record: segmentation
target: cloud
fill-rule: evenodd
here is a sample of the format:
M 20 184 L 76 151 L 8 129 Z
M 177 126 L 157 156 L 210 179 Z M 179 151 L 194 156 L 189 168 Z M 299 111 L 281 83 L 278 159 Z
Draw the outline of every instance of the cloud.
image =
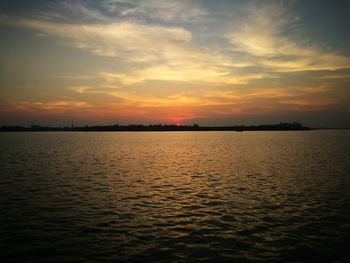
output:
M 350 68 L 350 59 L 347 57 L 327 52 L 322 50 L 316 46 L 310 46 L 305 39 L 296 36 L 291 28 L 295 27 L 298 22 L 298 18 L 291 16 L 289 12 L 290 7 L 281 2 L 264 5 L 251 6 L 247 7 L 245 11 L 247 15 L 245 20 L 237 26 L 233 28 L 231 32 L 226 35 L 235 50 L 252 55 L 259 65 L 275 71 L 285 72 L 300 71 L 334 70 Z
M 195 21 L 204 16 L 210 15 L 208 14 L 210 13 L 197 3 L 193 1 L 187 1 L 183 0 L 175 1 L 153 0 L 146 0 L 142 1 L 132 0 L 110 0 L 105 3 L 105 5 L 110 12 L 117 13 L 125 17 L 130 17 L 145 18 L 163 21 L 178 22 L 191 22 Z
M 18 26 L 33 29 L 50 36 L 54 36 L 67 45 L 86 50 L 96 55 L 117 58 L 119 62 L 124 64 L 124 69 L 119 72 L 104 73 L 104 76 L 118 80 L 121 84 L 126 85 L 151 80 L 186 81 L 199 81 L 212 83 L 243 84 L 252 79 L 260 79 L 265 74 L 233 74 L 234 69 L 245 67 L 249 64 L 233 59 L 220 53 L 194 44 L 191 32 L 183 28 L 131 22 L 92 23 L 84 24 L 59 23 L 45 20 L 31 19 L 7 19 L 8 23 Z
M 180 46 L 184 48 L 191 39 L 191 33 L 181 28 L 173 27 L 165 27 L 154 25 L 147 25 L 130 22 L 98 23 L 94 24 L 82 24 L 60 23 L 34 19 L 18 19 L 10 22 L 17 26 L 33 29 L 50 36 L 59 37 L 64 43 L 77 48 L 84 49 L 97 55 L 111 57 L 116 57 L 135 62 L 155 62 L 166 58 L 166 56 L 171 56 L 173 51 L 173 47 Z
M 97 10 L 92 10 L 78 2 L 71 5 L 63 2 L 60 6 L 66 10 L 68 17 L 77 14 L 93 18 L 93 22 L 78 23 L 73 21 L 57 20 L 55 16 L 51 17 L 49 12 L 46 16 L 41 16 L 29 18 L 17 18 L 2 16 L 2 23 L 33 29 L 43 34 L 55 37 L 66 45 L 85 50 L 95 55 L 116 58 L 123 67 L 117 71 L 101 72 L 104 76 L 121 85 L 127 85 L 154 80 L 180 81 L 210 83 L 214 85 L 247 84 L 254 80 L 269 78 L 276 72 L 282 72 L 332 70 L 350 68 L 350 59 L 336 54 L 324 52 L 316 48 L 308 47 L 299 43 L 296 38 L 287 37 L 283 32 L 291 24 L 297 22 L 288 15 L 288 6 L 281 4 L 268 4 L 257 6 L 250 5 L 246 8 L 247 16 L 245 20 L 233 21 L 236 25 L 227 36 L 235 52 L 230 54 L 225 48 L 209 48 L 196 42 L 193 37 L 194 32 L 182 27 L 128 20 L 111 19 Z M 150 12 L 154 9 L 169 16 L 161 19 L 176 20 L 176 13 L 188 9 L 189 3 L 185 1 L 175 2 L 154 0 L 145 2 L 128 0 L 115 0 L 105 2 L 109 12 L 119 12 L 122 16 L 133 15 L 141 17 L 143 13 L 158 16 L 157 11 Z M 253 66 L 258 68 L 258 72 L 252 73 L 237 70 Z M 238 57 L 237 52 L 246 54 Z
M 161 65 L 151 66 L 140 70 L 136 70 L 128 74 L 108 72 L 101 72 L 101 75 L 110 83 L 114 83 L 122 85 L 129 85 L 154 80 L 172 81 L 183 82 L 203 83 L 215 85 L 232 84 L 245 84 L 254 79 L 262 79 L 268 75 L 263 73 L 253 74 L 233 74 L 226 69 L 223 69 L 218 66 L 209 64 L 193 62 L 189 62 L 178 66 Z
M 334 104 L 338 101 L 337 100 L 333 98 L 317 98 L 319 99 L 307 100 L 309 99 L 290 100 L 284 100 L 279 103 L 284 104 L 286 104 L 299 106 L 308 107 L 313 107 L 311 108 L 326 106 Z
M 69 100 L 60 100 L 44 102 L 42 101 L 29 101 L 23 100 L 21 101 L 12 101 L 7 107 L 7 109 L 1 109 L 0 112 L 24 112 L 29 115 L 38 115 L 63 114 L 67 112 L 80 112 L 86 110 L 92 106 L 85 101 Z
M 334 74 L 330 75 L 324 75 L 317 78 L 322 79 L 330 79 L 332 80 L 337 79 L 341 79 L 350 80 L 350 74 Z
M 60 8 L 48 12 L 44 12 L 18 17 L 0 15 L 0 24 L 33 30 L 64 45 L 83 50 L 90 54 L 84 61 L 94 63 L 88 71 L 77 69 L 77 74 L 70 75 L 65 71 L 57 72 L 53 81 L 40 91 L 25 86 L 26 92 L 12 92 L 8 100 L 14 102 L 5 112 L 26 112 L 37 115 L 74 114 L 82 116 L 122 116 L 126 117 L 135 116 L 157 120 L 187 120 L 193 118 L 209 117 L 215 119 L 224 116 L 278 113 L 284 111 L 319 109 L 336 105 L 349 92 L 337 93 L 327 86 L 320 85 L 320 81 L 329 83 L 348 79 L 348 72 L 339 73 L 338 69 L 350 68 L 350 58 L 322 49 L 298 35 L 299 20 L 292 16 L 289 7 L 279 2 L 259 3 L 254 6 L 249 2 L 243 10 L 234 11 L 245 15 L 232 16 L 232 21 L 218 21 L 223 19 L 219 13 L 215 13 L 217 24 L 208 26 L 214 17 L 193 1 L 156 1 L 110 0 L 102 7 L 92 9 L 84 2 L 64 2 L 51 4 Z M 214 30 L 204 37 L 200 28 L 207 26 L 209 30 L 224 25 L 218 32 Z M 192 23 L 197 15 L 202 19 L 203 24 Z M 230 31 L 224 26 L 230 23 Z M 320 71 L 313 73 L 301 71 Z M 56 47 L 50 47 L 54 53 Z
M 86 99 L 72 99 L 68 98 L 49 101 L 13 101 L 5 107 L 0 107 L 0 113 L 14 115 L 25 114 L 28 118 L 31 116 L 43 118 L 70 117 L 78 118 L 79 120 L 95 118 L 99 120 L 104 119 L 110 122 L 117 119 L 127 123 L 134 122 L 153 123 L 158 121 L 172 123 L 203 119 L 217 119 L 239 116 L 278 114 L 282 112 L 293 112 L 322 110 L 332 107 L 338 103 L 338 99 L 331 94 L 331 87 L 323 86 L 304 86 L 287 89 L 270 87 L 266 86 L 240 90 L 230 89 L 228 87 L 204 89 L 202 94 L 185 89 L 166 96 L 156 97 L 145 91 L 145 93 L 140 92 L 132 93 L 124 89 L 116 91 L 106 89 L 99 92 L 122 98 L 119 102 L 107 101 L 99 101 L 84 96 Z M 88 93 L 93 91 L 87 89 Z
M 80 86 L 70 86 L 69 89 L 74 91 L 78 93 L 85 93 L 85 92 L 90 90 L 93 89 L 89 86 L 84 86 L 78 85 Z

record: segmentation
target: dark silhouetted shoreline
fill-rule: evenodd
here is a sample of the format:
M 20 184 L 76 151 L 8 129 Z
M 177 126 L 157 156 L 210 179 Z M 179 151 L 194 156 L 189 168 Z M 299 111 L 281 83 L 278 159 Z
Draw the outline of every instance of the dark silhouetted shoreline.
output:
M 193 125 L 164 125 L 160 124 L 154 125 L 143 125 L 139 124 L 123 125 L 117 125 L 119 124 L 102 126 L 97 125 L 93 126 L 69 127 L 49 127 L 37 125 L 32 125 L 31 127 L 13 126 L 2 126 L 0 129 L 1 132 L 9 131 L 13 132 L 20 131 L 26 131 L 30 132 L 37 131 L 87 131 L 85 132 L 94 131 L 235 131 L 239 132 L 246 131 L 289 131 L 310 130 L 311 128 L 304 126 L 298 122 L 294 122 L 290 123 L 282 123 L 276 124 L 244 126 L 245 125 L 235 126 L 216 126 L 216 127 Z

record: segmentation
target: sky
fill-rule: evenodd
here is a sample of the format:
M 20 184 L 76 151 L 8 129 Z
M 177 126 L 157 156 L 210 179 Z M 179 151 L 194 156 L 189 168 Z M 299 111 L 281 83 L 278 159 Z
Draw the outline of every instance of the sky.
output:
M 350 127 L 350 1 L 331 0 L 327 1 L 211 0 L 176 1 L 158 0 L 50 1 L 42 0 L 30 1 L 0 0 L 0 125 L 28 125 L 34 124 L 54 126 L 70 125 L 72 121 L 77 125 L 110 124 L 158 124 L 240 125 L 263 124 L 297 121 L 312 127 Z

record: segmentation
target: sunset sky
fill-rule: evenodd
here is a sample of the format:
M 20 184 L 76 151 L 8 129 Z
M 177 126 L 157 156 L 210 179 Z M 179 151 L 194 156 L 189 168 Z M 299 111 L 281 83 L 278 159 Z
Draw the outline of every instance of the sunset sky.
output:
M 147 1 L 125 0 L 85 1 L 0 1 L 0 125 L 29 125 L 33 122 L 42 125 L 70 125 L 72 120 L 78 125 L 104 124 L 157 123 L 213 125 L 263 124 L 290 121 L 300 121 L 309 126 L 350 127 L 350 1 L 241 1 L 227 0 L 179 1 L 151 0 Z

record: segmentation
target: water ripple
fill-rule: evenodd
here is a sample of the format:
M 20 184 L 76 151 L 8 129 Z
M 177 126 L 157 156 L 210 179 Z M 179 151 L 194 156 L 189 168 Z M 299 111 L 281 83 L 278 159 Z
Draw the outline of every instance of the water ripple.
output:
M 244 262 L 259 261 L 279 262 L 322 261 L 346 261 L 350 245 L 350 180 L 349 176 L 350 134 L 344 131 L 311 131 L 307 132 L 257 132 L 237 133 L 227 132 L 117 133 L 0 133 L 0 206 L 1 254 L 2 262 L 98 262 L 133 261 L 167 262 L 234 261 Z

